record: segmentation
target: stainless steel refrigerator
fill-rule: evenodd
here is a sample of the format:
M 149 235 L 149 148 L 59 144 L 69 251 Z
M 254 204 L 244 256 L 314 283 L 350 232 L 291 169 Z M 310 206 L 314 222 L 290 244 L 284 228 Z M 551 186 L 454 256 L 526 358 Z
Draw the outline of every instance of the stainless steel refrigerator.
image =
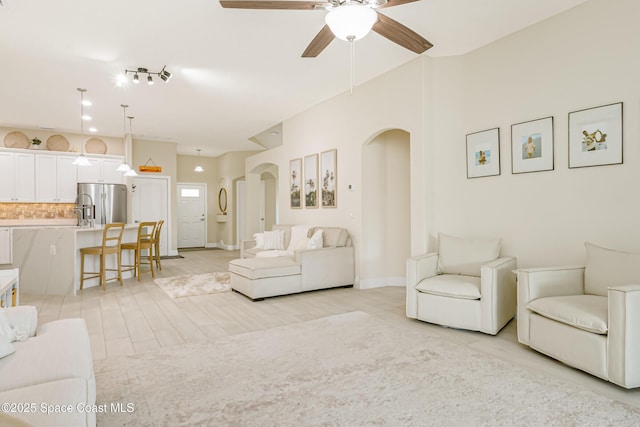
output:
M 105 224 L 117 222 L 127 222 L 127 186 L 122 184 L 77 183 L 77 188 L 78 192 L 77 201 L 78 205 L 93 204 L 93 211 L 92 215 L 96 225 L 99 224 Z

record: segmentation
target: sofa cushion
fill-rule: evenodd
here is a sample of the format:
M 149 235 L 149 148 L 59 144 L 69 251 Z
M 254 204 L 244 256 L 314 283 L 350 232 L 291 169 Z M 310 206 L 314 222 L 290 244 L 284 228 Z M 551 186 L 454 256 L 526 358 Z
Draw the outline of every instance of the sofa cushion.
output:
M 22 342 L 14 342 L 15 354 L 0 360 L 0 391 L 1 391 L 69 378 L 80 378 L 89 381 L 93 381 L 93 369 L 89 338 L 84 319 L 65 319 L 47 323 L 39 327 L 37 335 Z
M 481 293 L 480 289 L 481 283 L 480 277 L 459 275 L 450 275 L 442 274 L 422 280 L 416 287 L 417 291 L 430 294 L 455 298 L 476 300 L 481 298 Z
M 585 267 L 585 293 L 595 295 L 608 296 L 608 287 L 631 284 L 640 284 L 640 253 L 623 252 L 605 248 L 586 242 L 585 244 L 587 255 Z
M 481 266 L 496 259 L 500 256 L 501 244 L 501 239 L 472 239 L 455 237 L 440 233 L 439 236 L 439 247 L 438 268 L 441 273 L 446 274 L 454 274 L 474 276 L 479 277 L 481 272 Z
M 323 247 L 343 247 L 347 246 L 349 235 L 348 231 L 344 228 L 338 227 L 317 227 L 317 226 L 310 229 L 309 232 L 310 237 L 318 231 L 319 229 L 323 230 Z
M 604 335 L 608 333 L 608 297 L 592 295 L 571 295 L 569 296 L 558 296 L 541 298 L 531 301 L 527 306 L 528 309 L 535 312 L 540 315 L 548 318 L 586 331 Z
M 35 306 L 21 305 L 22 306 L 11 307 L 7 307 L 0 309 L 6 316 L 13 329 L 15 336 L 15 340 L 22 341 L 28 337 L 35 336 L 37 330 L 38 318 L 37 310 Z
M 287 276 L 300 274 L 301 270 L 300 264 L 296 263 L 291 257 L 278 257 L 276 258 L 250 258 L 233 260 L 229 262 L 229 271 L 253 280 L 263 278 Z
M 6 316 L 2 310 L 0 310 L 0 336 L 1 336 L 7 339 L 9 343 L 16 341 L 15 333 L 11 324 Z
M 285 250 L 286 247 L 284 241 L 284 232 L 281 230 L 276 230 L 272 231 L 264 231 L 264 250 Z

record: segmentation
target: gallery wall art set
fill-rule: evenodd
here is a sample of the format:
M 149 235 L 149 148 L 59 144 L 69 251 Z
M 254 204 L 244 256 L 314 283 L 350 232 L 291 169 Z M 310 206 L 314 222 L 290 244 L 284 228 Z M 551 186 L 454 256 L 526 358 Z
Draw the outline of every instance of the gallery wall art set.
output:
M 289 181 L 290 185 L 290 208 L 335 208 L 337 205 L 337 150 L 333 149 L 317 154 L 312 154 L 304 157 L 291 160 L 290 165 Z
M 622 123 L 623 102 L 570 112 L 568 116 L 569 168 L 619 164 L 623 164 Z M 511 134 L 512 174 L 554 170 L 554 127 L 553 116 L 511 125 Z M 500 136 L 499 127 L 466 135 L 467 171 L 467 178 L 473 178 L 500 175 Z

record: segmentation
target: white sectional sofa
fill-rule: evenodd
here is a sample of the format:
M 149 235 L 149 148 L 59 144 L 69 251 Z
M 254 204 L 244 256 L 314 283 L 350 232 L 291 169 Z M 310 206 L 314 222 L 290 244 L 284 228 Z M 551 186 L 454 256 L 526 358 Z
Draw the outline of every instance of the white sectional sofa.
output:
M 274 225 L 272 232 L 276 232 L 283 241 L 269 244 L 270 236 L 260 244 L 259 239 L 241 242 L 241 259 L 234 260 L 229 263 L 229 270 L 231 274 L 231 288 L 255 300 L 276 296 L 328 288 L 353 285 L 355 277 L 355 264 L 354 251 L 348 231 L 344 228 L 336 227 Z
M 96 387 L 88 332 L 83 319 L 67 319 L 50 322 L 37 327 L 37 312 L 34 306 L 19 306 L 0 309 L 0 321 L 6 326 L 8 322 L 18 334 L 19 339 L 27 338 L 23 341 L 9 342 L 5 333 L 0 336 L 0 362 L 0 401 L 3 405 L 0 415 L 0 425 L 65 426 L 96 426 Z

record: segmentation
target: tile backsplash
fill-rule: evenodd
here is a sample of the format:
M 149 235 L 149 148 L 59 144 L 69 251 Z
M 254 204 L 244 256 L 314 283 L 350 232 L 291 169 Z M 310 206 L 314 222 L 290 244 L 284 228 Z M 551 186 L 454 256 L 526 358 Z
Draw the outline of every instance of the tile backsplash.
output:
M 42 219 L 70 219 L 77 218 L 73 211 L 75 204 L 71 203 L 0 203 L 0 220 Z

